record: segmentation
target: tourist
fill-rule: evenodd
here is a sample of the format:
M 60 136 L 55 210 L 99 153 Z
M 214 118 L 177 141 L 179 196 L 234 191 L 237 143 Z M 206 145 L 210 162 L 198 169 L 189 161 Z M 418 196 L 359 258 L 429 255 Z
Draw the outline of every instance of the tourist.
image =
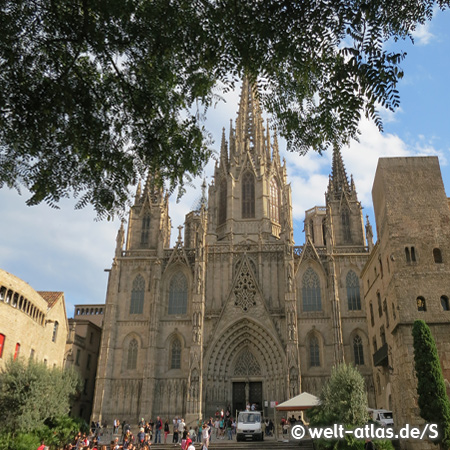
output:
M 168 435 L 170 431 L 169 425 L 169 421 L 167 418 L 164 424 L 164 444 L 166 444 L 167 438 Z

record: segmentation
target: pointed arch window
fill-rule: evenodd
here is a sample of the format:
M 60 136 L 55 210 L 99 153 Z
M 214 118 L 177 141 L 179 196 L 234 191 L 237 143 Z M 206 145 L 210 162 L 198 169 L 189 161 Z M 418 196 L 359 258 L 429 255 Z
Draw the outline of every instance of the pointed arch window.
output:
M 184 274 L 178 271 L 172 278 L 170 282 L 169 289 L 169 297 L 168 314 L 179 315 L 186 314 L 187 310 L 188 289 L 188 285 L 187 280 Z
M 277 181 L 272 177 L 270 184 L 270 196 L 269 207 L 270 219 L 280 224 L 280 200 L 279 189 Z
M 225 178 L 221 178 L 223 179 L 220 181 L 219 190 L 219 202 L 218 223 L 219 225 L 225 223 L 227 215 L 227 182 Z
M 149 241 L 150 221 L 150 216 L 151 215 L 147 214 L 143 217 L 142 221 L 141 236 L 141 246 L 143 247 L 148 245 Z
M 52 342 L 56 342 L 58 331 L 59 325 L 58 321 L 55 321 L 53 329 L 52 340 Z
M 310 339 L 309 347 L 310 361 L 310 367 L 320 367 L 320 354 L 319 341 L 317 337 L 313 335 Z
M 356 335 L 353 340 L 353 345 L 354 357 L 355 365 L 364 365 L 364 360 L 363 343 L 361 337 L 358 335 Z
M 145 289 L 145 283 L 144 278 L 139 274 L 133 281 L 131 297 L 130 308 L 130 314 L 142 314 L 143 312 L 144 295 Z
M 348 305 L 348 309 L 353 311 L 357 310 L 361 310 L 360 288 L 359 284 L 359 280 L 356 274 L 353 270 L 350 270 L 347 275 L 346 280 L 347 295 Z
M 312 268 L 308 268 L 303 276 L 302 285 L 303 311 L 322 311 L 321 302 L 321 296 L 320 281 L 318 276 Z
M 350 243 L 351 241 L 350 217 L 350 215 L 349 210 L 346 208 L 342 211 L 341 215 L 342 229 L 344 242 L 346 243 Z
M 246 219 L 255 217 L 255 178 L 252 173 L 247 171 L 242 178 L 242 218 Z
M 127 360 L 127 369 L 130 370 L 135 370 L 137 367 L 138 346 L 138 343 L 136 339 L 132 339 L 128 347 Z
M 178 339 L 174 339 L 171 346 L 171 359 L 170 368 L 173 369 L 180 369 L 181 367 L 181 343 Z

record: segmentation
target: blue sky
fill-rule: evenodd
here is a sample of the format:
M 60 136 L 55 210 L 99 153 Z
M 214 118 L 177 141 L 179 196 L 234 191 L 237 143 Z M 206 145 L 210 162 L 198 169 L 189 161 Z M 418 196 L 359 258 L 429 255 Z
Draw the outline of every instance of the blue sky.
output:
M 95 221 L 95 214 L 90 207 L 77 212 L 73 208 L 74 202 L 69 200 L 62 202 L 58 211 L 45 205 L 28 207 L 24 204 L 28 196 L 25 190 L 21 194 L 4 188 L 0 190 L 0 267 L 26 281 L 36 290 L 63 291 L 65 295 L 68 317 L 73 317 L 74 304 L 105 303 L 107 273 L 103 270 L 110 268 L 114 254 L 116 233 L 120 225 L 119 221 Z M 450 196 L 450 125 L 449 121 L 450 101 L 450 11 L 436 13 L 432 21 L 417 30 L 414 45 L 405 40 L 393 45 L 406 51 L 408 55 L 402 64 L 405 75 L 399 86 L 402 106 L 394 113 L 384 112 L 384 133 L 380 134 L 374 125 L 365 120 L 361 122 L 361 135 L 359 143 L 354 142 L 342 152 L 348 175 L 353 174 L 359 199 L 364 207 L 364 215 L 368 214 L 375 230 L 371 196 L 371 188 L 379 156 L 399 156 L 438 155 L 446 191 Z M 288 178 L 292 185 L 295 238 L 297 246 L 303 243 L 303 219 L 305 210 L 324 203 L 324 196 L 331 167 L 331 154 L 321 156 L 311 153 L 303 157 L 282 151 L 288 165 Z M 226 102 L 209 111 L 207 125 L 216 141 L 213 147 L 218 151 L 222 127 L 226 127 L 228 135 L 230 119 L 235 120 L 238 107 L 239 90 L 227 96 Z M 177 229 L 200 195 L 200 189 L 189 190 L 180 203 L 171 202 L 170 213 L 173 222 L 172 241 L 177 237 Z M 209 184 L 213 171 L 213 162 L 204 169 Z

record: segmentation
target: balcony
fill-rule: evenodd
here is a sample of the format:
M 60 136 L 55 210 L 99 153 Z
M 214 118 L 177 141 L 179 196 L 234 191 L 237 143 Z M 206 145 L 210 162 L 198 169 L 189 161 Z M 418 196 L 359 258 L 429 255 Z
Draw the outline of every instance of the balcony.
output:
M 388 345 L 389 344 L 385 343 L 373 354 L 373 360 L 374 366 L 383 366 L 388 367 L 389 364 L 388 359 Z

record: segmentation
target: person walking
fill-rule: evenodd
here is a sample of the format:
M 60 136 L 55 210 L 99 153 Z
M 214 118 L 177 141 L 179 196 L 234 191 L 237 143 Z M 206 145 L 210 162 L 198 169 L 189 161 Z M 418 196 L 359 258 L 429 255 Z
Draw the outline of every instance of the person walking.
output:
M 157 416 L 157 419 L 155 425 L 156 430 L 155 434 L 155 438 L 154 443 L 161 443 L 161 432 L 163 425 L 161 420 L 159 416 Z
M 170 430 L 169 426 L 169 422 L 167 418 L 164 424 L 164 444 L 166 444 L 168 433 L 169 435 Z

